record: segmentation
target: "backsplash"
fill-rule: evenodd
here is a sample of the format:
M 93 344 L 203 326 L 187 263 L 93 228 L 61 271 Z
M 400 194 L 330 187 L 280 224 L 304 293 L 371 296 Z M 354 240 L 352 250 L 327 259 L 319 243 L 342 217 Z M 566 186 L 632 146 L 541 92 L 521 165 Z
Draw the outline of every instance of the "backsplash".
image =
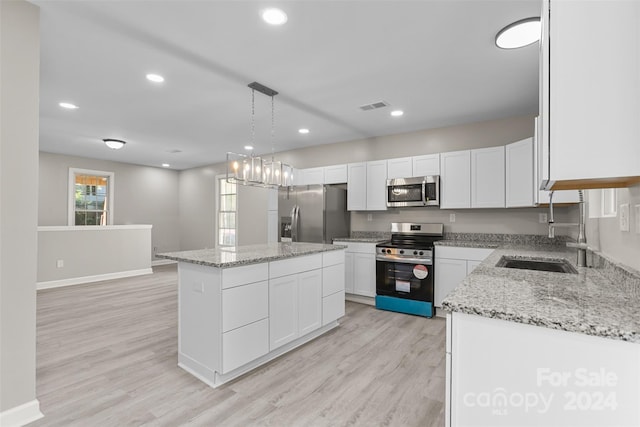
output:
M 467 233 L 445 232 L 444 237 L 445 240 L 470 242 L 487 242 L 514 245 L 541 246 L 565 246 L 567 242 L 576 240 L 566 236 L 558 236 L 551 238 L 545 235 L 517 234 L 478 233 Z

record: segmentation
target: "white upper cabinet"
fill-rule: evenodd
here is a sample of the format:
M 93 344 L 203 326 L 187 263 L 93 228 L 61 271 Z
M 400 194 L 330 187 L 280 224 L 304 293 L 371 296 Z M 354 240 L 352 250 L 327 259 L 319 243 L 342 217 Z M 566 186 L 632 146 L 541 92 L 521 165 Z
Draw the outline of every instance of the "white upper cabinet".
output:
M 480 149 L 471 150 L 471 208 L 505 208 L 505 146 Z
M 314 168 L 310 168 L 304 169 L 302 180 L 303 185 L 307 185 L 324 184 L 324 167 L 318 167 Z
M 413 157 L 405 157 L 403 158 L 396 158 L 387 160 L 387 179 L 402 178 L 406 178 L 414 176 L 413 173 Z
M 358 163 L 348 163 L 348 170 L 347 193 L 347 207 L 348 211 L 367 210 L 367 166 L 366 162 L 362 162 Z
M 553 182 L 547 186 L 556 189 L 578 188 L 589 185 L 582 180 L 590 180 L 605 187 L 620 183 L 630 185 L 640 179 L 640 34 L 637 27 L 640 20 L 640 1 L 578 1 L 544 0 L 542 14 L 544 31 L 541 46 L 541 85 L 540 102 L 543 144 L 549 145 L 550 166 L 548 178 Z M 615 178 L 604 182 L 597 181 L 604 178 Z
M 435 175 L 440 175 L 440 154 L 433 154 L 431 155 L 414 156 L 412 159 L 413 167 L 413 176 L 415 177 Z
M 366 200 L 367 210 L 373 210 L 378 211 L 387 209 L 386 204 L 386 200 L 387 188 L 386 184 L 387 176 L 387 160 L 367 162 L 366 168 L 367 170 L 367 177 Z
M 443 153 L 440 156 L 440 179 L 441 190 L 440 192 L 441 200 L 440 209 L 469 208 L 471 199 L 471 150 L 460 151 Z
M 341 164 L 337 165 L 328 166 L 324 167 L 324 184 L 336 184 L 347 183 L 348 177 L 347 164 Z
M 535 202 L 534 197 L 534 145 L 533 138 L 528 138 L 511 144 L 509 144 L 505 147 L 506 167 L 506 180 L 505 203 L 506 207 L 527 207 L 534 206 Z

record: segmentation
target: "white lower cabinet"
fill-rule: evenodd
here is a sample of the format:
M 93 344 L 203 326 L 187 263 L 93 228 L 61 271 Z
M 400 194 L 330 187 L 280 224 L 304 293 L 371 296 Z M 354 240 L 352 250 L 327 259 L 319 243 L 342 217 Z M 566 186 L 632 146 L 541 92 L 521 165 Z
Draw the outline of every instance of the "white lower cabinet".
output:
M 375 297 L 376 293 L 376 265 L 375 254 L 376 244 L 363 242 L 335 241 L 334 244 L 343 245 L 347 246 L 345 257 L 345 289 L 346 293 L 360 295 L 370 297 Z
M 446 401 L 445 426 L 640 426 L 638 371 L 640 356 L 640 346 L 635 343 L 457 312 L 447 313 L 446 380 Z
M 216 387 L 289 350 L 281 347 L 287 344 L 297 346 L 318 336 L 334 327 L 338 318 L 344 316 L 345 308 L 344 292 L 345 270 L 343 249 L 282 260 L 221 269 L 185 262 L 179 262 L 179 336 L 178 365 L 211 386 Z
M 293 340 L 298 336 L 298 279 L 297 275 L 291 275 L 269 280 L 269 310 L 270 314 L 269 321 L 269 348 L 272 350 Z
M 222 372 L 227 373 L 269 352 L 269 343 L 268 339 L 269 331 L 269 319 L 264 319 L 222 334 Z
M 455 247 L 437 246 L 435 250 L 435 258 L 434 303 L 435 307 L 441 307 L 443 301 L 447 295 L 461 283 L 464 278 L 468 275 L 492 253 L 494 249 L 477 248 Z

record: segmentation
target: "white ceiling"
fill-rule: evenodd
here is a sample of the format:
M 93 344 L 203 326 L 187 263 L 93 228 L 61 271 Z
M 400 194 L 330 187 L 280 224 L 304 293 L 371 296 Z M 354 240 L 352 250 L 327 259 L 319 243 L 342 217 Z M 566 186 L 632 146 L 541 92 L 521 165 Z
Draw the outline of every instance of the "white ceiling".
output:
M 246 84 L 257 81 L 276 90 L 275 151 L 534 113 L 537 109 L 538 44 L 507 52 L 494 46 L 495 32 L 513 21 L 539 15 L 540 1 L 517 0 L 311 1 L 153 1 L 58 1 L 36 0 L 41 9 L 41 64 L 40 149 L 44 151 L 154 166 L 167 162 L 176 170 L 224 161 L 226 151 L 244 152 L 243 146 L 250 141 L 251 91 Z M 272 153 L 270 98 L 256 92 L 256 154 Z M 283 27 L 272 27 L 262 22 L 258 13 L 268 5 L 284 9 L 290 18 Z M 128 143 L 121 151 L 108 150 L 102 142 L 103 138 L 125 139 Z M 383 99 L 392 107 L 364 112 L 357 107 Z M 151 72 L 163 75 L 167 81 L 159 85 L 148 82 L 144 76 Z M 64 110 L 57 105 L 63 100 L 77 104 L 78 110 Z M 396 108 L 406 111 L 397 119 L 388 114 Z M 303 126 L 312 132 L 303 136 L 296 131 Z

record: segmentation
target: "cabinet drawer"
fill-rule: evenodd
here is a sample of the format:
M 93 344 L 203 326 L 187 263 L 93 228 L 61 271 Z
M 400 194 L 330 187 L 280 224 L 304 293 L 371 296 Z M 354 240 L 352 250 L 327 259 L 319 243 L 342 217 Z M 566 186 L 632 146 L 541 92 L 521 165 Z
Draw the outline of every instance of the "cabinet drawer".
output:
M 345 267 L 344 263 L 323 268 L 322 283 L 322 296 L 325 297 L 334 293 L 345 290 Z
M 323 326 L 345 315 L 345 295 L 344 291 L 338 292 L 323 298 L 323 305 L 322 322 Z
M 269 349 L 269 322 L 267 318 L 223 334 L 222 339 L 222 369 L 223 373 L 227 373 L 268 353 Z
M 269 263 L 269 277 L 274 278 L 322 268 L 322 253 L 312 255 L 298 257 L 276 261 Z
M 345 256 L 345 250 L 334 250 L 336 251 L 324 252 L 322 255 L 322 266 L 325 267 L 338 264 L 344 264 Z
M 488 257 L 492 253 L 494 249 L 482 248 L 455 247 L 447 246 L 436 246 L 435 251 L 435 258 L 441 258 L 471 260 L 482 261 Z
M 222 269 L 222 289 L 225 289 L 233 287 L 261 281 L 268 279 L 269 268 L 267 263 L 262 263 L 260 264 L 256 264 L 245 266 Z
M 226 289 L 222 291 L 222 329 L 224 333 L 240 327 L 268 317 L 268 281 L 263 281 L 257 283 Z

